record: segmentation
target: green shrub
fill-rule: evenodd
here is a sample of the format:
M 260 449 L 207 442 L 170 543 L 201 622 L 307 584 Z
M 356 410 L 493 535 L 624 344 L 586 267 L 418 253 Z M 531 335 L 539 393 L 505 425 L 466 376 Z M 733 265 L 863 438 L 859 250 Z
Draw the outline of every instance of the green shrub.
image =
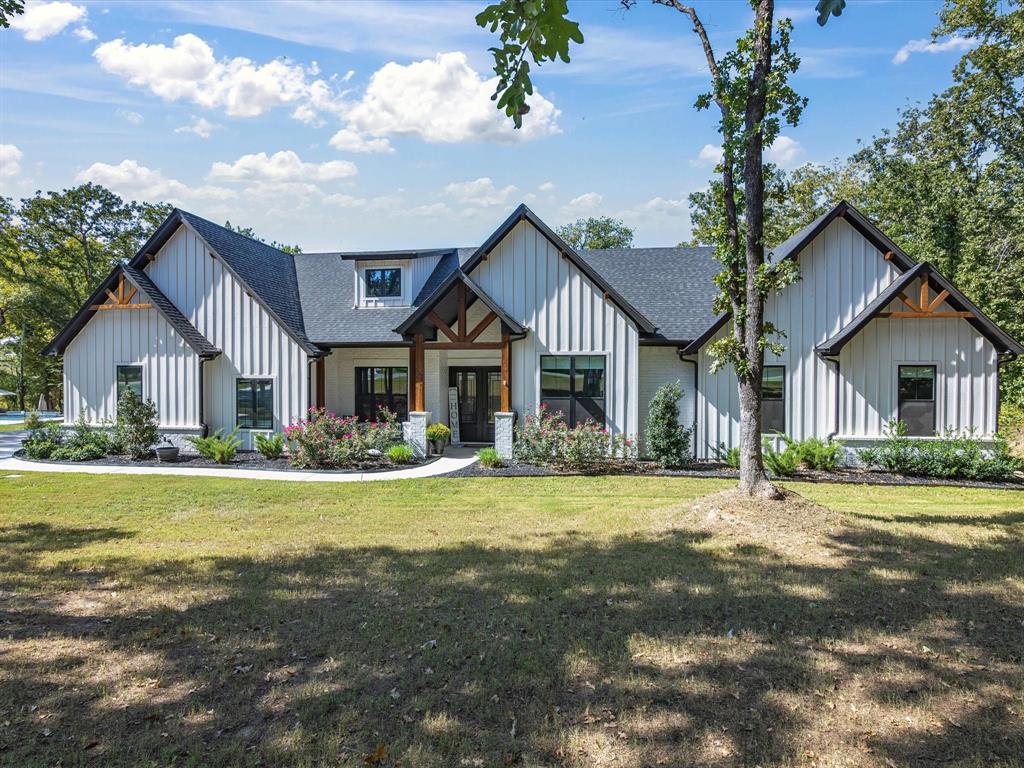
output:
M 635 462 L 637 453 L 635 441 L 623 435 L 612 435 L 602 425 L 589 420 L 569 429 L 560 413 L 552 412 L 542 405 L 537 414 L 528 414 L 516 431 L 516 437 L 513 447 L 513 456 L 518 461 L 538 465 L 556 466 L 575 471 L 595 471 L 605 468 L 616 468 Z
M 389 447 L 387 453 L 388 458 L 392 463 L 400 465 L 408 464 L 412 462 L 414 458 L 414 453 L 411 447 L 405 444 L 397 444 Z
M 646 432 L 645 448 L 648 455 L 664 467 L 680 467 L 690 463 L 690 430 L 678 423 L 679 417 L 678 402 L 683 393 L 679 381 L 662 385 L 656 392 L 650 403 Z
M 842 445 L 839 441 L 830 440 L 826 441 L 816 437 L 812 437 L 802 441 L 794 441 L 784 436 L 783 439 L 788 447 L 792 447 L 796 452 L 798 459 L 798 463 L 812 470 L 827 471 L 833 471 L 838 467 L 843 455 Z
M 1011 478 L 1016 471 L 1024 470 L 1024 460 L 1013 457 L 1005 440 L 997 437 L 988 448 L 971 432 L 960 434 L 947 434 L 938 439 L 917 439 L 906 436 L 906 426 L 902 422 L 892 421 L 887 424 L 884 438 L 878 445 L 859 450 L 858 455 L 864 464 L 898 474 L 954 479 L 999 481 Z
M 33 431 L 38 429 L 44 424 L 37 410 L 28 410 L 25 416 L 24 427 L 28 430 Z
M 739 447 L 727 448 L 725 443 L 721 443 L 714 449 L 714 453 L 717 459 L 725 463 L 727 467 L 734 469 L 738 469 L 740 464 L 740 452 Z
M 308 419 L 287 426 L 284 431 L 290 447 L 290 458 L 292 466 L 308 468 L 328 468 L 354 466 L 369 462 L 383 462 L 390 447 L 402 442 L 402 429 L 396 415 L 384 407 L 379 410 L 379 420 L 372 422 L 360 422 L 356 416 L 343 418 L 322 408 L 309 409 Z
M 279 459 L 283 453 L 285 441 L 283 433 L 276 433 L 269 436 L 258 433 L 254 435 L 254 440 L 257 451 L 264 457 L 269 460 Z
M 184 438 L 193 445 L 201 456 L 219 464 L 228 464 L 234 459 L 241 444 L 241 440 L 238 436 L 239 427 L 235 426 L 227 435 L 223 435 L 223 428 L 206 437 L 188 436 Z
M 449 427 L 445 424 L 441 422 L 435 422 L 427 426 L 426 433 L 427 439 L 432 442 L 437 441 L 446 441 L 450 438 L 451 432 Z
M 477 453 L 478 461 L 486 468 L 491 469 L 502 467 L 504 463 L 495 448 L 491 447 L 481 448 Z
M 50 422 L 43 424 L 32 431 L 24 446 L 26 454 L 30 459 L 48 459 L 60 461 L 86 461 L 104 457 L 109 451 L 109 439 L 105 430 L 92 428 L 86 423 L 84 415 L 80 416 L 73 429 L 66 430 L 57 422 Z
M 776 451 L 770 439 L 765 437 L 762 444 L 763 461 L 766 467 L 773 475 L 784 477 L 792 476 L 796 471 L 800 463 L 800 455 L 794 442 L 783 436 L 785 447 L 782 451 Z
M 152 400 L 142 400 L 132 389 L 126 389 L 118 400 L 116 421 L 114 425 L 113 444 L 119 451 L 137 460 L 148 456 L 152 447 L 158 439 L 157 410 Z

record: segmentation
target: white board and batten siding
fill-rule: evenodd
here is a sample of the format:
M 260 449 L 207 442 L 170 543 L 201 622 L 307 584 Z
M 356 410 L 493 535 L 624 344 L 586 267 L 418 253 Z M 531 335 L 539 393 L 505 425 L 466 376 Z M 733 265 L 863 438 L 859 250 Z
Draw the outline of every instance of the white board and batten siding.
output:
M 274 413 L 273 431 L 278 431 L 306 416 L 309 396 L 309 359 L 304 350 L 237 281 L 219 258 L 212 256 L 204 241 L 186 224 L 182 224 L 160 250 L 146 269 L 149 276 L 207 340 L 223 352 L 220 356 L 204 365 L 205 419 L 211 430 L 231 430 L 236 424 L 236 379 L 241 378 L 273 379 Z M 251 436 L 242 430 L 243 447 L 252 447 Z
M 141 365 L 143 397 L 153 400 L 158 410 L 161 427 L 187 430 L 199 428 L 199 358 L 193 350 L 156 309 L 97 311 L 68 345 L 64 352 L 65 424 L 74 424 L 82 415 L 92 426 L 116 419 L 116 370 L 119 365 Z M 131 303 L 140 303 L 138 294 Z
M 783 355 L 766 354 L 765 365 L 785 365 L 786 401 L 786 433 L 797 439 L 827 436 L 837 431 L 835 411 L 836 366 L 817 355 L 814 348 L 844 327 L 901 273 L 869 242 L 847 222 L 837 218 L 799 255 L 801 280 L 767 299 L 764 316 L 785 332 Z M 870 439 L 882 436 L 886 421 L 896 417 L 898 365 L 913 363 L 937 365 L 937 424 L 960 430 L 972 428 L 987 436 L 993 433 L 996 359 L 993 347 L 964 320 L 875 319 L 840 352 L 839 439 Z M 707 344 L 697 356 L 699 371 L 697 457 L 710 458 L 720 443 L 732 448 L 739 443 L 739 402 L 735 376 L 729 365 L 713 374 Z M 715 338 L 731 331 L 727 325 Z
M 527 221 L 522 221 L 511 230 L 473 271 L 471 278 L 513 318 L 530 330 L 524 339 L 512 343 L 511 366 L 512 408 L 521 415 L 535 411 L 540 401 L 540 359 L 542 355 L 603 355 L 606 359 L 606 416 L 608 429 L 614 433 L 637 434 L 639 394 L 637 388 L 639 333 L 635 323 L 570 261 L 562 256 L 546 237 Z
M 665 384 L 679 382 L 682 390 L 682 396 L 678 402 L 679 414 L 678 423 L 687 428 L 692 428 L 695 420 L 696 398 L 694 364 L 680 360 L 676 346 L 640 346 L 639 351 L 639 433 L 643 449 L 650 403 L 659 388 Z M 691 436 L 691 448 L 693 443 Z

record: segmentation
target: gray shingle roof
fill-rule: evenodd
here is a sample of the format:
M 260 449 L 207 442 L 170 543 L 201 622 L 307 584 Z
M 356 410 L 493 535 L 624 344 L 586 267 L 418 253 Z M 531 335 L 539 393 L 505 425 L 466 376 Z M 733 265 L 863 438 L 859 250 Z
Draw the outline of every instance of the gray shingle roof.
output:
M 188 222 L 238 277 L 255 293 L 257 297 L 281 322 L 307 351 L 313 353 L 317 351 L 306 332 L 300 299 L 294 259 L 291 255 L 269 245 L 242 235 L 190 213 L 179 210 L 181 217 Z
M 200 357 L 214 358 L 222 352 L 205 338 L 153 282 L 143 270 L 125 263 L 123 270 L 130 280 L 136 284 L 168 322 L 196 352 Z
M 691 340 L 700 335 L 717 318 L 711 307 L 718 290 L 713 282 L 716 274 L 721 271 L 721 264 L 715 259 L 713 247 L 682 248 L 576 249 L 579 254 L 626 299 L 657 326 L 656 339 L 676 341 Z

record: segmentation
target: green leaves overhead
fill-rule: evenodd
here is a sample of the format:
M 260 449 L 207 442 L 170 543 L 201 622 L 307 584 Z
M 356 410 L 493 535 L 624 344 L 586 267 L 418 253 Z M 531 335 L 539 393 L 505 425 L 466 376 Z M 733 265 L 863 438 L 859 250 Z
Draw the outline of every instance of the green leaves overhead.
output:
M 487 7 L 475 17 L 477 25 L 498 33 L 502 46 L 489 48 L 495 60 L 494 70 L 499 80 L 492 100 L 497 100 L 497 107 L 513 120 L 516 128 L 521 128 L 523 116 L 529 112 L 528 98 L 534 91 L 530 73 L 530 61 L 538 65 L 558 59 L 568 63 L 570 42 L 581 44 L 585 40 L 578 23 L 567 18 L 568 10 L 567 0 L 502 0 Z
M 820 26 L 825 26 L 830 16 L 840 17 L 846 5 L 846 0 L 818 0 L 815 8 L 818 13 L 817 22 Z

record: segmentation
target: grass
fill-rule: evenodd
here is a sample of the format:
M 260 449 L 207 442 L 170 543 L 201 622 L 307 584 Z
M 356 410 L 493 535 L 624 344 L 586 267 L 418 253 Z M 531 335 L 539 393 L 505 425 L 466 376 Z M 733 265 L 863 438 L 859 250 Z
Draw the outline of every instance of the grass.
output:
M 7 422 L 5 423 L 0 423 L 0 433 L 13 432 L 24 430 L 24 422 Z
M 1023 765 L 1024 744 L 1024 493 L 1008 491 L 789 484 L 790 488 L 836 512 L 821 522 L 792 513 L 736 534 L 689 510 L 688 501 L 730 486 L 724 481 L 665 478 L 558 478 L 445 480 L 331 485 L 204 479 L 31 474 L 0 479 L 0 766 L 76 765 L 729 766 Z

